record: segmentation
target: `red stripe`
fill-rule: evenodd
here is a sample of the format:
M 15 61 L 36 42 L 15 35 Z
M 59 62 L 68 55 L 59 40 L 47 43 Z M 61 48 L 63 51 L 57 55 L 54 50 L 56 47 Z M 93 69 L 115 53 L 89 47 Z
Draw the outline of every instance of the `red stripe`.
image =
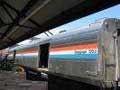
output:
M 73 50 L 86 49 L 90 49 L 97 48 L 97 43 L 92 43 L 88 44 L 79 44 L 73 45 L 69 45 L 62 47 L 64 46 L 59 47 L 55 47 L 50 49 L 50 51 L 62 51 Z
M 61 51 L 74 50 L 87 49 L 92 49 L 97 48 L 97 43 L 86 43 L 88 44 L 84 43 L 86 44 L 80 44 L 68 45 L 64 46 L 66 45 L 57 47 L 50 48 L 50 52 L 53 51 L 51 52 L 57 51 Z M 34 53 L 38 53 L 38 49 L 32 48 L 33 49 L 21 50 L 23 51 L 18 51 L 17 54 L 23 54 Z

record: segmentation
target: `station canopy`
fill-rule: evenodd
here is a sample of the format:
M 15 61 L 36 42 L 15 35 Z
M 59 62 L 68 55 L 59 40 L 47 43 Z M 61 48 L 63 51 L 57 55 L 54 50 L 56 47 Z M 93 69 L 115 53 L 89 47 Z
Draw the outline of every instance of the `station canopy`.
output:
M 54 28 L 58 26 L 74 20 L 90 14 L 107 8 L 117 4 L 119 4 L 120 0 L 0 0 L 0 49 L 6 48 L 26 39 L 27 39 L 33 36 L 41 33 L 50 29 Z

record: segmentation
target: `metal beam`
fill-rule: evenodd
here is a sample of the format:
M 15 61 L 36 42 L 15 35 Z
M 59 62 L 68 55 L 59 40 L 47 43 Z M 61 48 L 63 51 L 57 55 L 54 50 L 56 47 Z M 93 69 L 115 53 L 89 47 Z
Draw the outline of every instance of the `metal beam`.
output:
M 8 39 L 12 42 L 14 42 L 14 40 L 9 37 L 6 39 Z
M 0 27 L 4 24 L 5 24 L 3 20 L 2 20 L 0 16 Z
M 44 6 L 48 4 L 49 1 L 50 3 L 50 0 L 45 0 L 42 5 L 41 5 L 36 9 L 28 16 L 21 22 L 20 23 L 20 24 L 24 24 L 26 20 L 27 21 L 28 20 L 34 24 L 39 28 L 42 26 L 40 25 L 36 22 L 34 20 L 30 19 L 31 16 L 39 11 L 39 9 L 43 8 Z M 15 28 L 15 29 L 16 30 L 18 27 Z M 36 29 L 35 27 L 34 29 Z
M 41 25 L 39 24 L 35 21 L 31 19 L 28 20 L 38 27 L 41 28 Z M 44 33 L 48 36 L 49 36 L 45 31 Z M 50 32 L 50 34 L 51 34 L 51 33 Z
M 4 1 L 2 1 L 3 5 L 5 5 L 16 12 L 18 15 L 20 13 L 19 10 L 18 10 L 6 2 Z
M 0 25 L 0 29 L 1 28 L 8 25 L 12 24 L 13 23 L 9 23 L 7 24 L 3 23 Z
M 30 0 L 21 11 L 20 13 L 13 22 L 8 28 L 2 36 L 1 38 L 3 39 L 5 36 L 6 38 L 6 36 L 12 29 L 14 25 L 18 24 L 20 19 L 24 17 L 25 17 L 25 15 L 34 4 L 37 3 L 38 0 Z M 5 2 L 4 1 L 4 3 L 5 3 Z M 6 5 L 7 5 L 7 4 L 6 3 Z
M 15 41 L 10 43 L 9 42 L 7 46 L 10 46 L 15 44 L 18 43 L 25 38 L 27 38 L 29 36 L 30 37 L 34 35 L 32 34 L 39 30 L 40 32 L 40 29 L 38 28 L 34 30 L 32 30 L 32 33 L 28 32 L 20 37 L 17 37 L 19 38 Z M 4 47 L 6 47 L 5 45 Z M 2 49 L 1 47 L 0 49 Z M 41 32 L 42 32 L 42 31 L 41 30 Z
M 28 20 L 38 27 L 40 27 L 42 26 L 35 21 L 31 19 L 28 19 Z
M 14 20 L 14 18 L 13 17 L 5 6 L 4 5 L 2 6 L 5 11 L 11 19 L 13 22 Z
M 37 28 L 33 27 L 23 25 L 17 24 L 16 26 L 22 27 L 30 29 L 35 29 Z
M 18 23 L 23 25 L 28 19 L 29 19 L 42 8 L 50 2 L 50 0 L 47 0 L 43 1 L 43 3 L 38 7 L 36 8 L 38 9 L 33 10 L 32 13 L 31 13 Z M 20 27 L 15 27 L 13 30 L 13 32 L 9 34 L 9 36 L 15 31 Z

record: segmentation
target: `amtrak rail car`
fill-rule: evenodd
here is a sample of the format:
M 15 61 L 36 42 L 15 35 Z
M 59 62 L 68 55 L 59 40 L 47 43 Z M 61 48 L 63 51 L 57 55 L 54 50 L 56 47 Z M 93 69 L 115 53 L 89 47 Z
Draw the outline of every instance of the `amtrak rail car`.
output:
M 107 87 L 112 87 L 116 86 L 116 82 L 119 82 L 120 78 L 120 36 L 120 19 L 108 18 L 109 19 L 100 20 L 85 27 L 77 30 L 64 32 L 59 34 L 60 35 L 56 35 L 29 43 L 29 45 L 18 46 L 14 47 L 10 47 L 9 52 L 9 58 L 13 58 L 11 57 L 15 55 L 16 63 L 31 67 L 38 68 L 48 68 L 48 72 L 49 72 L 54 75 L 59 75 L 57 76 L 62 77 L 83 82 L 94 85 L 98 86 Z M 16 55 L 13 53 L 16 52 Z

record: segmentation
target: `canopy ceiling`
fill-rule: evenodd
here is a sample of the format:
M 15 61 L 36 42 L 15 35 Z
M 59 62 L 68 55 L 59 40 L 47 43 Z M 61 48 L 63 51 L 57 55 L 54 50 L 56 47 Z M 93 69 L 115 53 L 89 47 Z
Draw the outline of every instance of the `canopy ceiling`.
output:
M 54 28 L 58 26 L 74 20 L 85 16 L 93 13 L 107 8 L 120 3 L 120 0 L 0 0 L 0 49 L 7 48 L 5 47 L 11 46 L 21 41 L 29 38 L 33 36 L 48 30 Z

